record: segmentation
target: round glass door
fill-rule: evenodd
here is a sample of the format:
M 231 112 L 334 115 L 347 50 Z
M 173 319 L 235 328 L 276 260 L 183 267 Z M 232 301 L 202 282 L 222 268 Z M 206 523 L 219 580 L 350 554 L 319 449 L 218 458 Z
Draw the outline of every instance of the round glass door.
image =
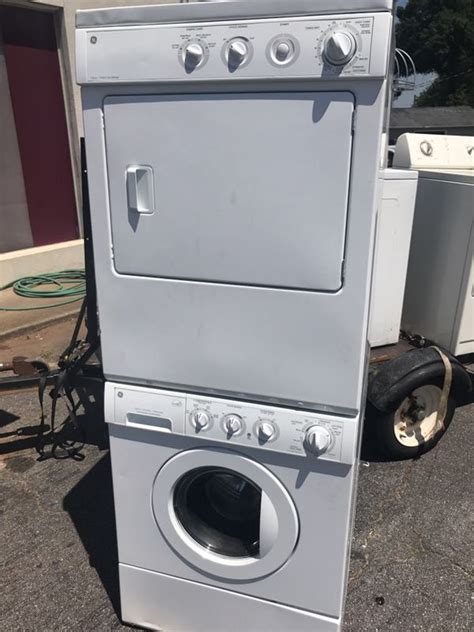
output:
M 156 523 L 165 539 L 181 560 L 206 573 L 230 579 L 241 580 L 257 578 L 275 571 L 289 559 L 297 542 L 299 530 L 297 514 L 294 504 L 287 490 L 271 471 L 261 464 L 235 452 L 210 448 L 182 451 L 165 463 L 155 478 L 152 495 L 153 511 Z
M 234 471 L 222 468 L 202 467 L 185 474 L 179 481 L 174 492 L 174 510 L 180 523 L 190 536 L 207 549 L 224 556 L 237 557 L 251 557 L 259 554 L 260 527 L 261 489 L 249 480 Z

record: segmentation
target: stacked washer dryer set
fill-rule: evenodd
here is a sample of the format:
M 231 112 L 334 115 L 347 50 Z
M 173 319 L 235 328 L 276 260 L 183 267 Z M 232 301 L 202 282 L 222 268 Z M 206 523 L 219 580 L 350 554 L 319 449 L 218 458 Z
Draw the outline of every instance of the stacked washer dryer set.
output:
M 107 380 L 105 412 L 110 431 L 123 620 L 143 627 L 167 630 L 340 630 L 350 545 L 367 360 L 368 307 L 384 113 L 392 30 L 392 3 L 387 0 L 264 0 L 252 2 L 194 3 L 77 12 L 77 69 L 82 92 L 104 372 Z

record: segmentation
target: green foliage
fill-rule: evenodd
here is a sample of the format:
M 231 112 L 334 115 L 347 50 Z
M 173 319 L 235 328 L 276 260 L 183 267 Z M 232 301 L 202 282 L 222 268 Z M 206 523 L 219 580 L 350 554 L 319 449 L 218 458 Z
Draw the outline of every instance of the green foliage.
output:
M 405 50 L 413 57 L 418 73 L 435 73 L 439 76 L 415 101 L 416 106 L 443 106 L 466 105 L 474 106 L 474 2 L 470 0 L 409 0 L 405 7 L 399 7 L 397 13 L 399 20 L 397 27 L 397 46 Z

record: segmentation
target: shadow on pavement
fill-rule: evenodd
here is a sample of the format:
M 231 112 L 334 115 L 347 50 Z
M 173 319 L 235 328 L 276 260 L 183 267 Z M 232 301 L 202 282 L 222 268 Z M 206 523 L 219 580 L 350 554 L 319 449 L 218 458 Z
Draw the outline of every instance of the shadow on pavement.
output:
M 90 565 L 95 568 L 114 608 L 118 616 L 120 612 L 118 570 L 118 559 L 116 538 L 111 466 L 108 452 L 99 460 L 64 498 L 63 507 L 69 514 L 79 536 L 89 557 Z M 76 416 L 83 430 L 87 445 L 94 445 L 101 449 L 108 448 L 108 438 L 107 429 L 103 416 L 103 384 L 96 388 L 76 389 L 80 401 L 83 414 Z
M 106 425 L 103 418 L 103 384 L 99 383 L 86 386 L 79 386 L 75 389 L 74 396 L 77 406 L 77 431 L 72 423 L 67 410 L 59 399 L 55 425 L 55 433 L 61 432 L 67 437 L 89 445 L 97 446 L 101 450 L 108 449 L 108 437 Z M 0 409 L 0 455 L 12 454 L 22 450 L 33 449 L 37 446 L 40 429 L 40 408 L 38 400 L 38 407 L 34 422 L 22 425 L 26 422 L 16 415 L 6 410 Z M 50 397 L 45 396 L 46 420 L 44 430 L 47 444 L 50 439 L 48 434 L 51 429 L 49 414 L 51 404 Z M 51 392 L 52 388 L 47 390 L 47 393 Z
M 4 455 L 18 452 L 23 450 L 35 448 L 37 442 L 37 436 L 40 429 L 40 425 L 32 425 L 0 433 L 0 455 Z M 46 424 L 45 431 L 49 431 L 50 427 Z M 0 410 L 0 419 L 4 411 Z M 3 439 L 9 439 L 5 443 Z
M 118 559 L 115 528 L 115 521 L 110 457 L 107 453 L 101 459 L 64 498 L 63 507 L 69 514 L 79 536 L 89 557 L 90 564 L 97 572 L 118 617 L 120 617 L 119 584 L 118 575 Z
M 36 439 L 39 429 L 39 424 L 18 427 L 18 423 L 21 422 L 20 417 L 4 409 L 0 409 L 0 455 L 12 453 L 35 447 Z M 45 430 L 49 430 L 49 426 L 46 426 Z

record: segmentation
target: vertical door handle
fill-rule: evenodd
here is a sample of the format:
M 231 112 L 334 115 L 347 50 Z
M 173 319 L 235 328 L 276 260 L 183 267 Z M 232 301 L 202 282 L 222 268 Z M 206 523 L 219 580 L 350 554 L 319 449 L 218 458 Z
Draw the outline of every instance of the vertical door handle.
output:
M 141 214 L 152 214 L 154 211 L 154 194 L 153 171 L 152 167 L 141 165 L 130 165 L 126 171 L 126 181 L 128 205 L 129 211 L 135 212 Z
M 260 518 L 259 547 L 259 557 L 264 557 L 273 548 L 278 536 L 278 517 L 274 506 L 268 495 L 262 490 L 261 495 Z

